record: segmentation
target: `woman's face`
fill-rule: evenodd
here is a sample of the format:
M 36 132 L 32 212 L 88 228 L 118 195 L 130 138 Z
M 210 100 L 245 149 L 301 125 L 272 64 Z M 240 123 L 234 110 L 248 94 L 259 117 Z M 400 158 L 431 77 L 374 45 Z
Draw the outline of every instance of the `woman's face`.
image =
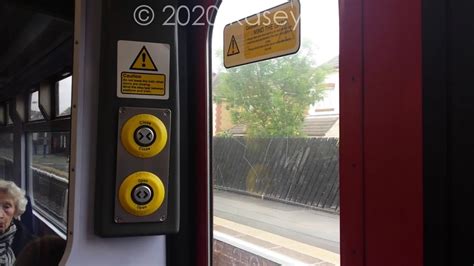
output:
M 9 227 L 13 219 L 15 212 L 15 207 L 13 199 L 7 194 L 3 192 L 0 192 L 0 233 L 4 233 Z

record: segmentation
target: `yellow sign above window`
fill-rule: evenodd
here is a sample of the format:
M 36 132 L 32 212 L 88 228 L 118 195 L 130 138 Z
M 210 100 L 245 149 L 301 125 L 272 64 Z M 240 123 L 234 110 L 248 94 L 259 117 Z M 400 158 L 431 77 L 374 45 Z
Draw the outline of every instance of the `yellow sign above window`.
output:
M 226 25 L 224 29 L 224 65 L 228 68 L 273 58 L 295 53 L 299 50 L 300 44 L 300 5 L 299 0 L 292 0 L 292 1 L 264 11 L 257 14 Z

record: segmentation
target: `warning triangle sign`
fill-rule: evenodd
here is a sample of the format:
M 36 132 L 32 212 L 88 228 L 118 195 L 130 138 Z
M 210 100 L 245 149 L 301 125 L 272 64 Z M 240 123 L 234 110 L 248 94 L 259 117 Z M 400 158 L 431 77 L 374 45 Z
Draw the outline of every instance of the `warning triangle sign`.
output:
M 143 70 L 154 71 L 158 71 L 158 70 L 150 55 L 145 46 L 143 46 L 133 62 L 130 68 L 132 70 Z
M 239 49 L 234 35 L 232 35 L 231 41 L 228 49 L 227 56 L 231 56 L 236 55 L 240 53 L 240 51 Z

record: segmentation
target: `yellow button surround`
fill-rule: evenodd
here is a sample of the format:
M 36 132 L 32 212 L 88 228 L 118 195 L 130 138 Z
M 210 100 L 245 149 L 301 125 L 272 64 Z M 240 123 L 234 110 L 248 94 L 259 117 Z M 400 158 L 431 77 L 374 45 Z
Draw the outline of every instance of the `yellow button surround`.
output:
M 127 120 L 122 128 L 121 133 L 121 140 L 122 144 L 129 153 L 137 157 L 144 158 L 149 158 L 154 156 L 161 152 L 165 146 L 167 142 L 168 136 L 167 132 L 166 127 L 162 121 L 158 118 L 152 115 L 148 114 L 140 114 L 134 116 Z M 147 126 L 151 128 L 155 133 L 155 140 L 150 146 L 144 147 L 136 143 L 134 136 L 135 132 L 138 128 L 143 126 Z
M 119 201 L 124 210 L 133 215 L 138 216 L 146 216 L 152 214 L 160 208 L 164 200 L 165 194 L 165 190 L 164 185 L 160 178 L 153 173 L 144 171 L 139 171 L 141 172 L 136 172 L 130 175 L 124 180 L 120 186 L 119 191 Z M 133 201 L 132 195 L 133 189 L 138 185 L 148 185 L 152 189 L 153 195 L 152 199 L 148 203 L 144 204 L 138 204 Z

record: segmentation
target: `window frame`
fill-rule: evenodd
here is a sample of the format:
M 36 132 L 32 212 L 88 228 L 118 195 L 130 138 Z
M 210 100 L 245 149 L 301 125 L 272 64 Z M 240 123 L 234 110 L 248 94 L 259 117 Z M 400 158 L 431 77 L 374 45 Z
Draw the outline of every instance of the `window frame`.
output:
M 27 98 L 27 102 L 26 107 L 27 105 L 26 112 L 25 123 L 29 123 L 46 121 L 46 117 L 41 107 L 40 102 L 40 97 L 41 99 L 40 93 L 41 93 L 39 88 L 38 86 L 34 86 L 34 88 L 28 92 Z M 35 92 L 39 93 L 38 94 L 38 107 L 40 114 L 41 112 L 42 118 L 40 119 L 31 120 L 32 108 L 32 97 Z M 52 87 L 48 88 L 51 89 L 51 88 Z
M 60 115 L 59 112 L 60 101 L 59 88 L 59 82 L 68 78 L 72 78 L 72 72 L 68 71 L 66 71 L 61 74 L 57 76 L 53 79 L 52 86 L 53 93 L 52 94 L 52 98 L 54 98 L 53 103 L 54 103 L 52 107 L 53 109 L 52 111 L 53 117 L 58 119 L 61 118 L 67 117 L 71 117 L 72 113 L 72 79 L 71 82 L 71 101 L 69 106 L 70 108 L 70 113 L 66 115 Z
M 69 71 L 64 71 L 46 78 L 44 80 L 48 87 L 50 98 L 50 116 L 45 115 L 45 111 L 41 106 L 41 91 L 39 85 L 33 86 L 24 97 L 26 101 L 25 108 L 25 118 L 22 124 L 22 135 L 25 139 L 26 144 L 23 149 L 25 164 L 25 189 L 27 194 L 30 198 L 33 210 L 35 216 L 46 224 L 52 230 L 62 237 L 66 237 L 68 221 L 65 223 L 53 213 L 42 207 L 34 203 L 35 199 L 33 189 L 33 178 L 31 166 L 33 162 L 31 141 L 32 133 L 36 133 L 47 132 L 52 134 L 61 132 L 71 134 L 71 115 L 58 116 L 56 112 L 57 105 L 59 104 L 59 95 L 57 91 L 57 87 L 60 80 L 70 77 L 73 74 Z M 38 92 L 38 106 L 43 118 L 36 120 L 30 120 L 31 110 L 31 98 L 34 92 Z M 68 204 L 69 183 L 68 181 L 65 199 L 65 217 L 67 220 Z M 70 164 L 68 170 L 68 175 L 70 172 Z M 72 108 L 72 98 L 71 100 L 71 110 Z M 68 143 L 70 149 L 71 143 Z
M 12 102 L 12 100 L 8 100 L 4 102 L 5 112 L 5 121 L 4 126 L 10 127 L 8 126 L 13 126 L 14 122 L 10 112 L 10 106 Z
M 54 214 L 47 210 L 41 207 L 34 203 L 33 179 L 31 167 L 33 163 L 31 141 L 33 133 L 67 133 L 71 134 L 71 130 L 61 130 L 58 128 L 52 128 L 48 125 L 34 125 L 27 130 L 25 129 L 24 133 L 26 139 L 25 152 L 26 182 L 26 192 L 30 199 L 33 210 L 39 214 L 50 223 L 57 229 L 65 235 L 67 231 L 67 221 L 65 225 L 60 219 L 56 218 Z M 68 181 L 68 189 L 66 192 L 65 204 L 66 210 L 66 218 L 67 216 L 68 206 L 67 195 L 69 192 L 69 178 Z M 70 168 L 70 164 L 68 167 L 68 175 Z
M 4 111 L 0 113 L 0 127 L 6 126 L 8 121 L 7 114 L 7 106 L 6 102 L 1 102 L 0 105 L 0 110 Z

